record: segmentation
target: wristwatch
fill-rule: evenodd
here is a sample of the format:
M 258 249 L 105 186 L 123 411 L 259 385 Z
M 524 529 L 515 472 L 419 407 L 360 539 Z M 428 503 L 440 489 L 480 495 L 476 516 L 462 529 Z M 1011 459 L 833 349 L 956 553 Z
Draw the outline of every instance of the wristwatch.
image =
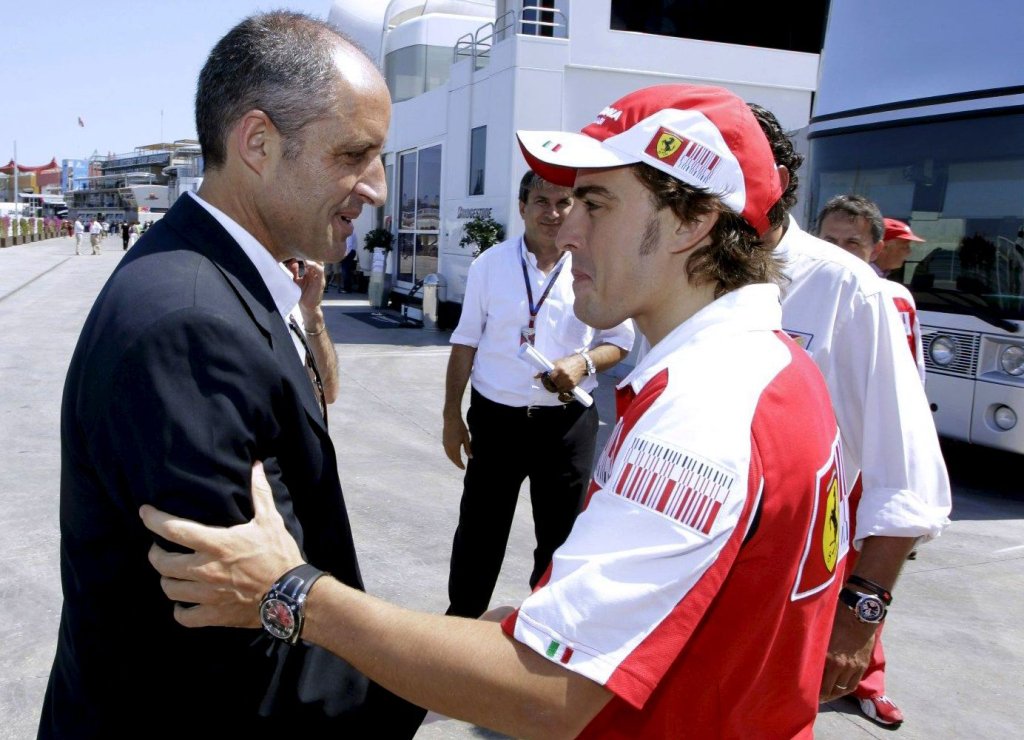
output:
M 584 360 L 586 364 L 586 376 L 592 376 L 596 374 L 596 366 L 590 355 L 588 350 L 584 349 L 578 353 Z
M 870 593 L 861 593 L 844 586 L 839 593 L 839 601 L 853 611 L 857 619 L 863 623 L 879 625 L 884 621 L 887 611 L 887 606 L 883 598 L 878 595 Z
M 304 564 L 288 571 L 275 582 L 260 604 L 260 616 L 263 627 L 271 636 L 294 645 L 301 635 L 304 619 L 304 607 L 307 596 L 315 581 L 326 573 L 308 564 Z

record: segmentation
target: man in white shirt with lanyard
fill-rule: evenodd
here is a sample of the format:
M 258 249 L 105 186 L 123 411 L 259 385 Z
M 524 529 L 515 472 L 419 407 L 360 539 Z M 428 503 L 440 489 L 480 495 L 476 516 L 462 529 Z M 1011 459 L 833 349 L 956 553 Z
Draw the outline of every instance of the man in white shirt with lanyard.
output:
M 771 146 L 783 185 L 783 197 L 769 213 L 772 228 L 765 237 L 785 264 L 784 273 L 790 281 L 783 294 L 783 327 L 810 355 L 821 370 L 829 388 L 842 438 L 846 476 L 851 492 L 850 511 L 855 523 L 852 541 L 855 549 L 833 628 L 820 690 L 823 703 L 854 692 L 871 660 L 877 629 L 885 618 L 901 568 L 917 542 L 937 537 L 948 525 L 951 500 L 949 481 L 931 414 L 918 374 L 905 349 L 905 331 L 875 272 L 865 263 L 801 230 L 788 212 L 796 203 L 797 171 L 803 160 L 773 114 L 760 106 L 750 105 Z M 861 699 L 861 710 L 881 723 L 897 726 L 903 717 L 883 693 Z M 856 607 L 865 596 L 883 600 L 886 606 L 870 614 Z M 862 472 L 862 495 L 856 497 L 852 486 Z
M 589 483 L 599 422 L 596 407 L 585 407 L 568 392 L 577 385 L 590 393 L 597 385 L 596 373 L 610 369 L 628 354 L 635 334 L 629 321 L 599 332 L 583 324 L 573 313 L 572 258 L 555 244 L 558 230 L 573 204 L 572 189 L 554 186 L 528 171 L 520 183 L 519 206 L 526 233 L 486 250 L 470 267 L 460 323 L 451 337 L 452 349 L 447 371 L 443 442 L 447 456 L 462 470 L 462 450 L 468 457 L 458 526 L 454 538 L 449 581 L 450 614 L 475 618 L 486 612 L 501 567 L 521 485 L 529 477 L 537 545 L 529 584 L 533 588 L 547 569 L 553 552 L 568 536 Z M 547 377 L 537 377 L 536 370 L 518 355 L 519 346 L 527 341 L 556 366 Z M 467 426 L 462 417 L 462 400 L 469 377 L 473 379 Z

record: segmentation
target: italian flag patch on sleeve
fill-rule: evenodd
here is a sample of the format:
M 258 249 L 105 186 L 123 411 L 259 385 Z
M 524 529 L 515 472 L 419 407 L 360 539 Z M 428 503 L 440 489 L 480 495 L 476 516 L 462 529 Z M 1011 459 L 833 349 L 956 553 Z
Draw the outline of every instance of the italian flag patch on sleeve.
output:
M 559 662 L 562 664 L 568 664 L 573 654 L 573 649 L 556 641 L 552 640 L 548 646 L 545 655 L 551 659 Z

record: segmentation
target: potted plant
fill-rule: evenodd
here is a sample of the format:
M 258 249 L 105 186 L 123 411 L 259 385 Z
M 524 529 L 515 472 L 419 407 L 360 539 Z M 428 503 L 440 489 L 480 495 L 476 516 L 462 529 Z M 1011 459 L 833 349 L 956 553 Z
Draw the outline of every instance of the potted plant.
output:
M 477 247 L 473 254 L 474 258 L 491 247 L 503 241 L 505 237 L 504 227 L 492 218 L 476 216 L 464 225 L 464 233 L 459 244 L 464 247 L 474 243 Z
M 9 237 L 11 220 L 9 215 L 4 215 L 0 220 L 0 248 L 6 247 L 8 246 L 7 241 Z

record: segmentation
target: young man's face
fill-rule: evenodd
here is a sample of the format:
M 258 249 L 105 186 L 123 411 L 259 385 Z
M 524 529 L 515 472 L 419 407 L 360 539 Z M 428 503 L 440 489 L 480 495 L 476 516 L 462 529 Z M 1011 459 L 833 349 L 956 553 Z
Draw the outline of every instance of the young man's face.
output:
M 550 249 L 554 247 L 559 229 L 573 206 L 572 189 L 559 187 L 543 181 L 539 185 L 531 189 L 527 195 L 526 203 L 519 201 L 520 214 L 524 221 L 525 237 L 528 245 L 532 248 Z
M 820 223 L 818 236 L 825 241 L 836 245 L 866 262 L 870 263 L 882 248 L 882 241 L 876 242 L 872 237 L 870 220 L 862 216 L 852 217 L 843 213 L 831 213 Z
M 669 281 L 668 258 L 664 250 L 659 248 L 664 231 L 670 228 L 667 211 L 657 211 L 648 191 L 626 166 L 612 169 L 580 170 L 575 181 L 575 204 L 558 233 L 558 248 L 571 251 L 575 298 L 574 311 L 580 320 L 597 329 L 606 329 L 643 314 L 656 304 Z

